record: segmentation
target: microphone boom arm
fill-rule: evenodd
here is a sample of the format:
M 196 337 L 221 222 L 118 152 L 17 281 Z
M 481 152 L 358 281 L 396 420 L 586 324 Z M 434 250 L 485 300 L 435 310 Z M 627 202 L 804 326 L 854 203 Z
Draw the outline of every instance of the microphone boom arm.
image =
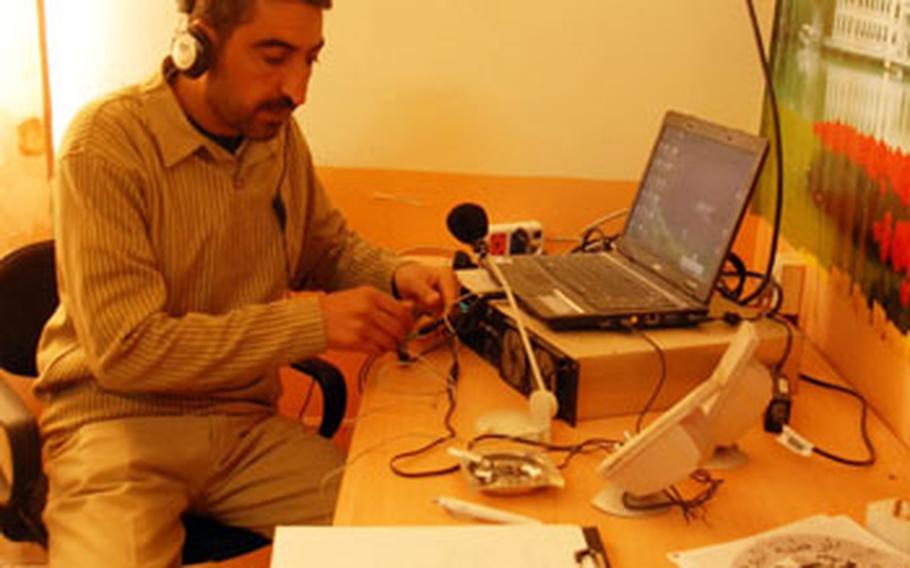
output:
M 485 264 L 499 282 L 503 289 L 513 313 L 518 331 L 527 357 L 534 383 L 534 390 L 529 396 L 529 404 L 533 418 L 548 422 L 558 413 L 558 401 L 555 396 L 547 387 L 544 381 L 535 355 L 531 346 L 523 320 L 523 315 L 517 304 L 510 286 L 496 263 L 487 256 L 480 259 Z

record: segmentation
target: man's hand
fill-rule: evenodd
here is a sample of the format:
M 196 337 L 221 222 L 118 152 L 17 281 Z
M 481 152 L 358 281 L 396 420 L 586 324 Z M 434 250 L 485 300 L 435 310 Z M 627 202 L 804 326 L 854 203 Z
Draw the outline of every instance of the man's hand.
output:
M 447 267 L 432 267 L 416 263 L 408 263 L 397 268 L 393 276 L 395 287 L 401 299 L 413 301 L 420 312 L 430 313 L 438 316 L 443 314 L 457 299 L 459 285 L 452 269 Z
M 378 354 L 396 349 L 397 345 L 404 339 L 414 325 L 413 303 L 409 301 L 398 301 L 389 295 L 369 286 L 364 286 L 321 296 L 321 302 L 326 331 L 327 347 L 332 349 L 362 351 L 371 354 Z

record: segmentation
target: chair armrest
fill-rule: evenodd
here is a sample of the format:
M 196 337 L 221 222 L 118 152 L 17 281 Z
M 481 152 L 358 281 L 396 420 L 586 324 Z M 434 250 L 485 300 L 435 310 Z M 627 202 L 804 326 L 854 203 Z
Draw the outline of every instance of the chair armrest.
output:
M 331 438 L 338 430 L 344 417 L 346 407 L 347 391 L 344 376 L 336 366 L 321 358 L 309 358 L 290 364 L 293 368 L 312 377 L 321 390 L 323 398 L 323 415 L 319 430 L 319 434 L 326 438 Z
M 0 504 L 0 528 L 6 537 L 15 541 L 36 541 L 46 544 L 46 534 L 40 522 L 40 512 L 43 507 L 46 489 L 41 464 L 41 443 L 36 419 L 16 392 L 4 381 L 0 379 L 0 424 L 8 442 L 11 465 L 12 480 L 6 479 L 5 472 L 2 476 L 3 490 L 8 491 L 8 498 L 5 503 Z

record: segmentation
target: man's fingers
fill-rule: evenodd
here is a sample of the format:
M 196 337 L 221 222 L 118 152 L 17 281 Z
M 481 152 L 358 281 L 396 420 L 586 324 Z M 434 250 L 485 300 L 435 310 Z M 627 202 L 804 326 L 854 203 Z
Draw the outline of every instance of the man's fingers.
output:
M 413 326 L 413 318 L 414 304 L 410 301 L 399 301 L 376 290 L 374 299 L 375 303 L 374 306 L 377 317 L 381 315 L 385 316 L 382 321 L 389 322 L 389 318 L 398 324 L 397 325 L 386 327 L 391 331 L 400 327 L 402 336 L 408 333 Z
M 363 287 L 333 294 L 327 300 L 327 331 L 329 340 L 333 346 L 359 350 L 374 354 L 396 349 L 397 345 L 403 340 L 413 327 L 412 302 L 400 302 L 374 288 Z
M 377 310 L 373 315 L 373 322 L 377 330 L 390 338 L 393 343 L 391 347 L 393 350 L 397 343 L 402 341 L 409 332 L 413 326 L 413 319 L 410 315 L 409 310 L 405 319 L 393 317 L 385 311 Z

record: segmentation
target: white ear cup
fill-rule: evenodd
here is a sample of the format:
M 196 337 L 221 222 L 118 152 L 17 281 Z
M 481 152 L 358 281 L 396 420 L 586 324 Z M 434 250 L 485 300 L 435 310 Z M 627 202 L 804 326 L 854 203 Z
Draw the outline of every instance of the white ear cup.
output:
M 171 57 L 176 68 L 181 72 L 185 72 L 192 69 L 198 59 L 201 48 L 197 39 L 187 31 L 182 31 L 177 34 L 172 43 L 171 50 Z
M 212 46 L 208 37 L 204 31 L 191 24 L 190 17 L 187 13 L 180 13 L 177 24 L 177 28 L 171 45 L 170 56 L 175 68 L 180 72 L 192 78 L 199 77 L 208 70 Z

